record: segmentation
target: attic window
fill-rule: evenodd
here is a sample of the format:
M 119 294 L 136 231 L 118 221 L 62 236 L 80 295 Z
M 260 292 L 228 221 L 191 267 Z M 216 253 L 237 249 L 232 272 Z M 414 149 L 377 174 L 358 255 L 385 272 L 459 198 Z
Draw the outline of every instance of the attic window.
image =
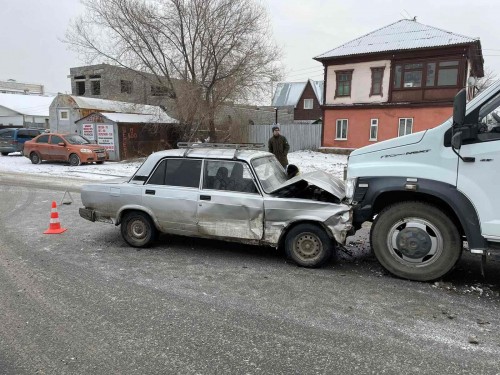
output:
M 384 67 L 378 67 L 374 68 L 371 68 L 371 73 L 372 83 L 371 87 L 370 96 L 377 95 L 383 96 L 382 95 L 382 84 L 384 72 Z
M 450 60 L 442 61 L 436 60 L 424 62 L 416 62 L 400 64 L 396 64 L 394 70 L 394 74 L 393 89 L 406 89 L 419 88 L 425 85 L 425 87 L 440 87 L 449 86 L 454 87 L 458 86 L 459 74 L 459 68 L 460 64 L 458 60 Z
M 349 97 L 351 94 L 351 86 L 352 76 L 353 70 L 347 70 L 343 71 L 335 71 L 336 75 L 336 92 L 335 97 Z
M 304 99 L 304 109 L 310 110 L 308 109 L 313 109 L 313 99 Z

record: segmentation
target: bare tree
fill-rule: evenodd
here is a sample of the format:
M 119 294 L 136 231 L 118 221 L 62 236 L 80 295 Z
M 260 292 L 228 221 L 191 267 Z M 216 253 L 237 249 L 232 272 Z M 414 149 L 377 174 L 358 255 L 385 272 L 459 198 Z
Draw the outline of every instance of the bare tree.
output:
M 475 90 L 476 94 L 481 92 L 485 90 L 488 87 L 495 81 L 497 80 L 497 76 L 495 72 L 491 69 L 487 67 L 484 70 L 484 76 L 478 79 L 477 80 L 474 85 Z
M 88 62 L 105 59 L 123 67 L 153 74 L 158 82 L 171 92 L 175 102 L 176 115 L 181 122 L 194 127 L 202 126 L 208 129 L 211 140 L 216 140 L 215 116 L 218 106 L 227 101 L 241 101 L 263 92 L 268 82 L 279 78 L 278 62 L 280 53 L 272 41 L 266 8 L 257 0 L 81 0 L 86 8 L 85 14 L 73 21 L 67 32 L 65 41 L 74 49 L 81 53 Z

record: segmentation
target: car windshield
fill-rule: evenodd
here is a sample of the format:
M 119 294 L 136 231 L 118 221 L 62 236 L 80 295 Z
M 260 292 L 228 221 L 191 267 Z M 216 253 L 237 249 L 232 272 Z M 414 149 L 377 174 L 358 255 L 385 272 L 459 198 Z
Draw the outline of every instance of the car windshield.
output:
M 258 177 L 265 192 L 268 193 L 273 191 L 281 185 L 287 181 L 287 176 L 282 166 L 274 156 L 267 156 L 265 157 L 259 158 L 252 161 L 253 167 Z
M 87 139 L 79 135 L 70 135 L 65 137 L 66 141 L 71 144 L 76 145 L 82 145 L 91 144 L 91 142 Z

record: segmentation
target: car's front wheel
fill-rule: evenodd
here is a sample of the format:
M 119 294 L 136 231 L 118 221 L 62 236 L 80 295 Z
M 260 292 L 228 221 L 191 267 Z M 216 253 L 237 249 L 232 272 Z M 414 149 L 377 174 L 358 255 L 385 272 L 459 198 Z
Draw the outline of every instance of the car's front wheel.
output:
M 6 152 L 1 152 L 2 157 L 3 156 L 6 156 L 10 153 Z
M 71 154 L 69 157 L 69 164 L 72 166 L 77 166 L 81 165 L 81 161 L 79 156 L 76 154 Z
M 33 164 L 39 164 L 41 163 L 41 159 L 37 152 L 32 152 L 30 155 L 30 159 Z
M 141 212 L 136 211 L 125 214 L 121 223 L 121 234 L 125 241 L 130 245 L 134 247 L 146 247 L 150 245 L 157 235 L 157 230 L 148 214 Z
M 287 234 L 285 240 L 285 250 L 288 258 L 292 260 L 300 266 L 307 267 L 319 267 L 328 261 L 331 257 L 333 252 L 332 250 L 334 245 L 332 240 L 322 228 L 313 224 L 299 224 L 290 230 Z

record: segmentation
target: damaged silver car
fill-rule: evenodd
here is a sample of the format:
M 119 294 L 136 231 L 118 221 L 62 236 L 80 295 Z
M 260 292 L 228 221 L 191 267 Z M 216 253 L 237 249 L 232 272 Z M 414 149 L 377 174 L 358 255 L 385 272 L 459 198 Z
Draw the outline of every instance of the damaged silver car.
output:
M 341 203 L 345 196 L 343 181 L 320 171 L 301 174 L 289 179 L 284 169 L 273 155 L 247 144 L 196 144 L 186 143 L 179 145 L 184 148 L 162 151 L 150 155 L 133 176 L 125 181 L 90 184 L 82 188 L 81 197 L 84 208 L 80 208 L 80 216 L 91 221 L 102 221 L 121 225 L 121 233 L 125 241 L 133 247 L 145 247 L 151 244 L 160 233 L 209 238 L 275 247 L 283 246 L 288 257 L 301 266 L 317 267 L 325 263 L 331 256 L 337 244 L 344 244 L 348 232 L 351 228 L 351 208 Z

